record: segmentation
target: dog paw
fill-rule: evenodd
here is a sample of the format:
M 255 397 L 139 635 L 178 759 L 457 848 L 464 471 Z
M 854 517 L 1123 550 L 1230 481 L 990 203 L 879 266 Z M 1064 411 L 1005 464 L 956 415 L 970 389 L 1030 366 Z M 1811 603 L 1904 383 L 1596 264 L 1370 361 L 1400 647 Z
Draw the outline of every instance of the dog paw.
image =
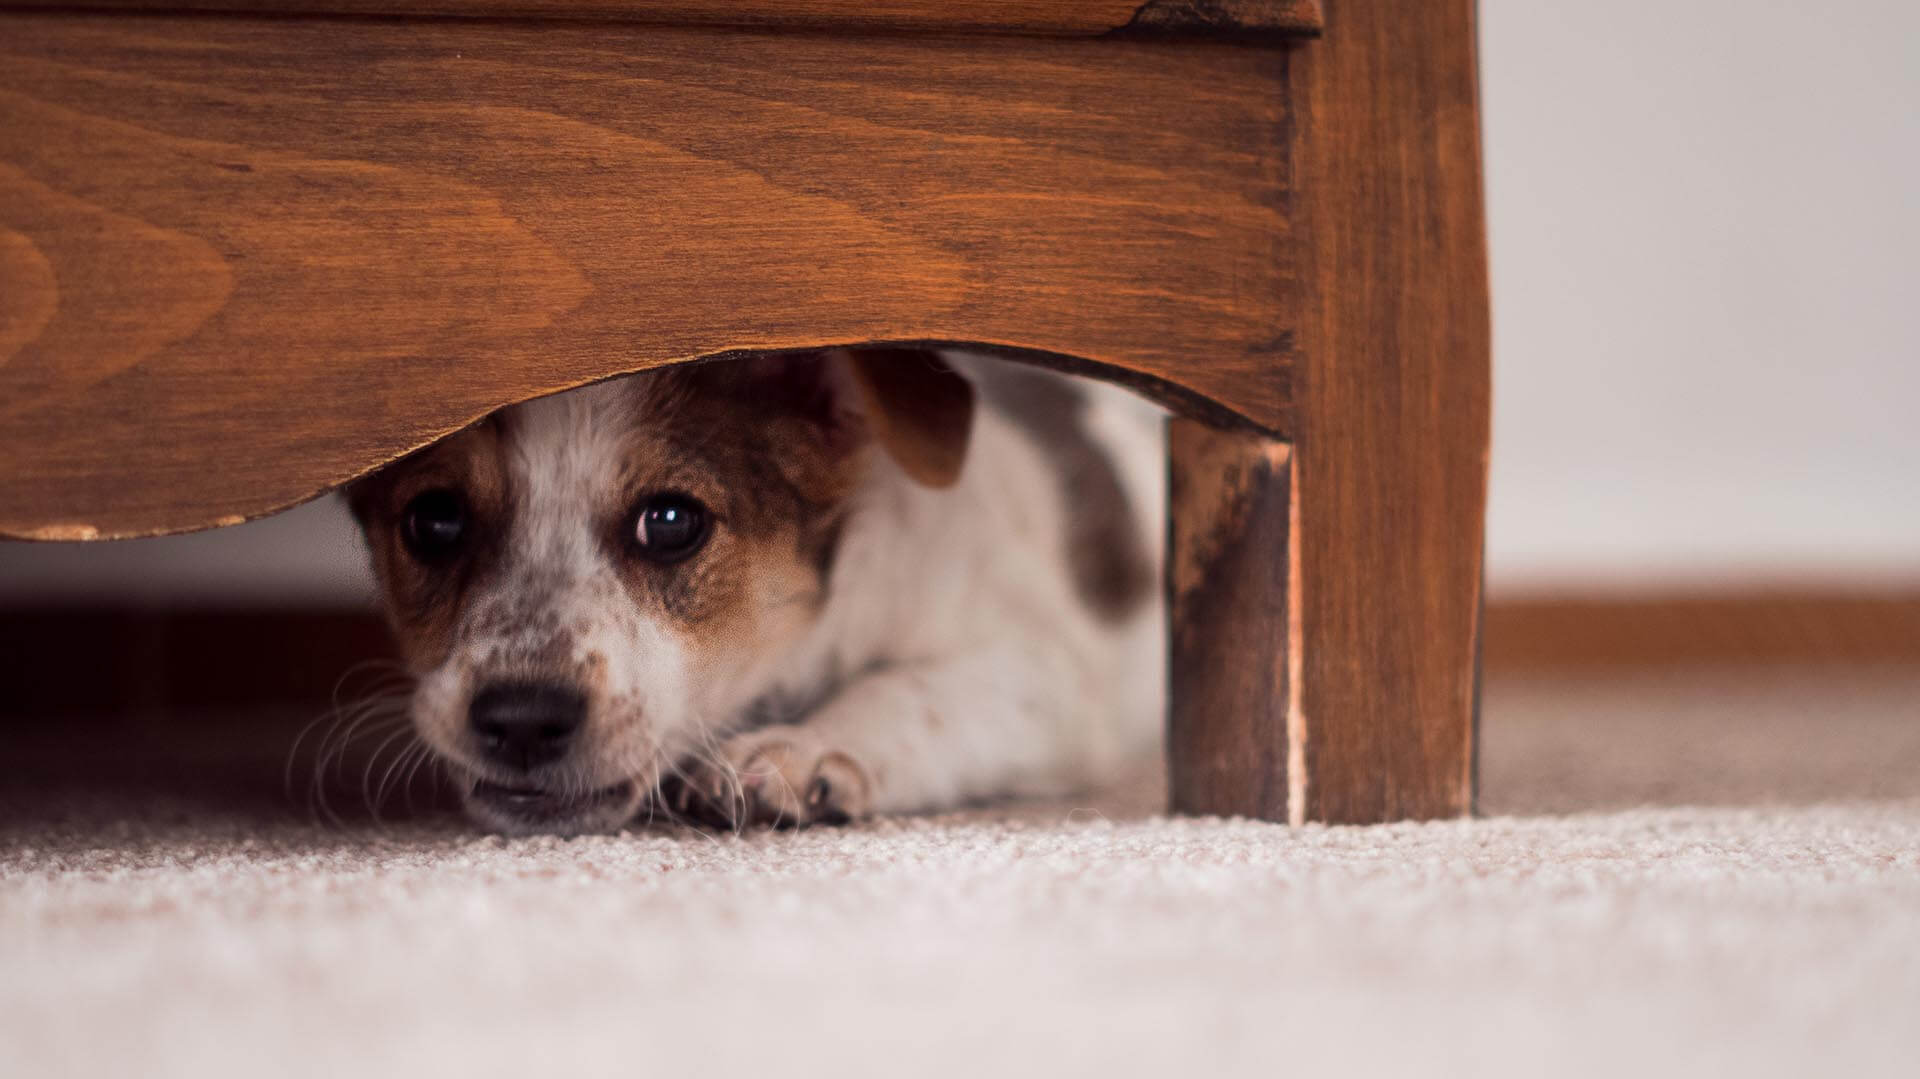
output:
M 801 827 L 818 824 L 844 824 L 866 815 L 871 802 L 872 783 L 866 769 L 852 756 L 826 745 L 802 727 L 782 726 L 737 735 L 722 745 L 717 760 L 703 762 L 687 770 L 685 778 L 668 794 L 669 804 L 677 813 L 729 827 L 763 824 L 778 827 Z

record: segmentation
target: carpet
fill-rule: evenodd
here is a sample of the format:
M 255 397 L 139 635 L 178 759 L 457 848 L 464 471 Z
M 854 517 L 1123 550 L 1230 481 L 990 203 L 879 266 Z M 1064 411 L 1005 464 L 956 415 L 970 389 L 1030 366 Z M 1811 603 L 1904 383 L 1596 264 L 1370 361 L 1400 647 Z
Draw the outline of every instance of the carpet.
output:
M 998 807 L 835 830 L 726 836 L 650 831 L 564 841 L 476 836 L 434 802 L 331 823 L 280 792 L 280 770 L 295 717 L 229 716 L 15 733 L 0 770 L 0 1075 L 49 1075 L 936 1075 L 1436 1074 L 1441 1075 L 1913 1075 L 1920 1035 L 1920 677 L 1912 671 L 1680 672 L 1654 679 L 1492 681 L 1486 695 L 1482 819 L 1359 829 L 1161 817 L 1152 762 L 1135 781 L 1066 805 Z

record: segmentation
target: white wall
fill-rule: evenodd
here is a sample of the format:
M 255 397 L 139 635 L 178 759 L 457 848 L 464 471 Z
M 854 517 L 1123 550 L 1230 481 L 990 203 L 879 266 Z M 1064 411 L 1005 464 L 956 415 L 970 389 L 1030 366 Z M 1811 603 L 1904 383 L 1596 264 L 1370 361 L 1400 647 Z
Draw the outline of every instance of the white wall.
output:
M 39 600 L 122 602 L 159 605 L 182 600 L 233 606 L 286 603 L 350 606 L 371 604 L 374 595 L 364 547 L 342 500 L 329 496 L 281 514 L 234 527 L 187 535 L 104 543 L 0 543 L 0 603 Z
M 1768 578 L 1920 579 L 1920 106 L 1920 4 L 1907 0 L 1840 0 L 1814 5 L 1769 0 L 1482 0 L 1483 75 L 1496 337 L 1495 447 L 1489 546 L 1491 586 L 1497 591 L 1561 585 Z M 359 602 L 366 594 L 363 560 L 351 531 L 330 501 L 272 520 L 208 535 L 81 548 L 0 546 L 0 597 L 84 593 L 160 599 L 185 594 L 242 602 L 286 596 Z
M 1483 81 L 1494 287 L 1496 395 L 1489 572 L 1494 586 L 1768 576 L 1863 578 L 1920 576 L 1920 38 L 1920 5 L 1910 0 L 1834 0 L 1816 5 L 1772 0 L 1482 0 Z

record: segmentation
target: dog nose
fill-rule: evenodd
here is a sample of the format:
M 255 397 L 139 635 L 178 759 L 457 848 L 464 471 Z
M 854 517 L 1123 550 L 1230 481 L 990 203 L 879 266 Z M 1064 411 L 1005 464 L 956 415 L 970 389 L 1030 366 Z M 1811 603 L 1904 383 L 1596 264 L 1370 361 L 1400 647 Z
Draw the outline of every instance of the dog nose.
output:
M 509 683 L 485 687 L 472 698 L 469 711 L 470 726 L 486 756 L 494 762 L 523 772 L 563 757 L 586 715 L 586 697 L 564 686 L 537 683 Z

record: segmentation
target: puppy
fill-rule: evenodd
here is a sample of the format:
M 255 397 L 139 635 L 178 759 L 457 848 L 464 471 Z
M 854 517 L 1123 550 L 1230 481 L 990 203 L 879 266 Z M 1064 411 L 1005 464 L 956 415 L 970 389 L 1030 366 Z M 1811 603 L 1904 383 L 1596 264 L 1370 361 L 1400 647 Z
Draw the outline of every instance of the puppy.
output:
M 410 708 L 417 734 L 460 778 L 466 809 L 479 824 L 508 834 L 607 831 L 664 808 L 719 823 L 803 825 L 952 807 L 993 798 L 1063 794 L 1093 784 L 1155 745 L 1163 715 L 1164 643 L 1158 584 L 1163 481 L 1157 414 L 1120 391 L 997 360 L 883 348 L 705 363 L 620 378 L 506 409 L 353 485 L 348 499 L 364 530 L 394 632 L 418 681 Z

